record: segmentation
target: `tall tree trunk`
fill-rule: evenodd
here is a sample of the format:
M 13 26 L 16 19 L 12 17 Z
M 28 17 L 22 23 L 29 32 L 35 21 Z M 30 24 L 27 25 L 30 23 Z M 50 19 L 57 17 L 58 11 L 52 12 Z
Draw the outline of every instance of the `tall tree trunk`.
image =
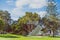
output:
M 54 33 L 54 29 L 53 31 L 53 35 L 51 36 L 55 37 Z
M 50 31 L 50 35 L 48 36 L 51 36 L 51 29 Z

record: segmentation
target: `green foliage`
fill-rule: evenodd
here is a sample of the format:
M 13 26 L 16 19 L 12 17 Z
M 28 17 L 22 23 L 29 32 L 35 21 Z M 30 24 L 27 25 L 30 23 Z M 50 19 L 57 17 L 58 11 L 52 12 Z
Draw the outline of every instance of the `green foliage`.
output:
M 12 26 L 13 31 L 20 30 L 23 26 L 23 25 L 28 23 L 30 20 L 30 22 L 39 21 L 40 18 L 38 14 L 37 13 L 27 12 L 26 13 L 23 17 L 21 17 L 19 18 L 17 22 L 18 23 L 13 23 Z
M 45 32 L 49 31 L 47 30 L 46 29 L 48 29 L 52 32 L 53 32 L 53 35 L 52 36 L 56 36 L 54 35 L 58 28 L 59 28 L 58 21 L 59 21 L 57 17 L 56 19 L 56 16 L 51 15 L 49 16 L 46 18 L 46 17 L 42 19 L 45 26 L 46 26 L 45 29 L 44 29 L 43 27 L 44 31 L 43 29 L 43 33 L 45 30 L 47 31 Z M 49 34 L 51 35 L 51 33 Z
M 24 24 L 25 24 L 29 21 L 32 21 L 30 22 L 34 21 L 38 21 L 40 19 L 38 14 L 37 13 L 27 12 L 26 11 L 26 15 L 19 19 L 18 22 Z
M 51 35 L 52 34 L 53 37 L 55 36 L 56 31 L 58 30 L 59 26 L 58 24 L 59 24 L 58 22 L 59 22 L 58 18 L 57 18 L 57 8 L 56 8 L 56 4 L 54 4 L 55 3 L 54 0 L 49 1 L 48 6 L 47 6 L 47 13 L 48 13 L 48 15 L 46 15 L 47 17 L 43 18 L 43 22 L 46 27 L 45 28 L 47 28 L 45 30 L 48 29 L 47 31 L 49 30 Z M 53 34 L 52 33 L 53 32 Z M 54 3 L 53 2 L 54 2 Z M 44 30 L 43 30 L 44 31 Z
M 30 20 L 31 22 L 35 21 L 39 21 L 40 18 L 38 14 L 37 13 L 27 12 L 26 11 L 26 15 L 20 18 L 19 17 L 18 24 L 18 25 L 22 26 L 22 24 L 27 24 Z
M 5 25 L 4 21 L 0 18 L 0 30 L 4 30 L 3 29 Z
M 5 31 L 9 30 L 10 26 L 11 18 L 10 17 L 10 13 L 8 11 L 4 11 L 0 10 L 0 19 L 1 17 L 0 22 L 1 23 L 0 26 L 2 26 L 2 28 L 0 28 L 1 29 L 3 29 Z M 4 27 L 3 28 L 3 26 L 4 26 Z

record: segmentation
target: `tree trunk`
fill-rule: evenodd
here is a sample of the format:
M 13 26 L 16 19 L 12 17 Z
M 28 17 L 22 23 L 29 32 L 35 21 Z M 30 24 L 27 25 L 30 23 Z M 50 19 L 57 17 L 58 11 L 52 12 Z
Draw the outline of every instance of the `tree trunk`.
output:
M 53 35 L 51 36 L 55 37 L 54 33 L 54 29 L 53 31 Z

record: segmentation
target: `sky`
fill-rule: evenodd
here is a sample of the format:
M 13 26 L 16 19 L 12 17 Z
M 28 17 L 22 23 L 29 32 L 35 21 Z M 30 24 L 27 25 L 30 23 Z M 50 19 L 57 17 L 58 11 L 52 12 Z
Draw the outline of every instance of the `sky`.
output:
M 45 16 L 46 13 L 47 15 L 46 8 L 47 4 L 47 0 L 0 0 L 0 10 L 6 10 L 11 14 L 11 18 L 14 20 L 16 20 L 20 17 L 24 16 L 25 14 L 25 12 L 34 12 L 38 13 L 41 17 Z M 55 0 L 55 1 L 57 5 L 57 11 L 59 14 L 60 10 L 60 0 Z

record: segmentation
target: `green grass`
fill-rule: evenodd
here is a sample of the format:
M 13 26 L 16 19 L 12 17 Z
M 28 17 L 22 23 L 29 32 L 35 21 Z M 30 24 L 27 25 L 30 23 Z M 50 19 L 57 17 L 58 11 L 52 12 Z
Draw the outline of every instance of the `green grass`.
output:
M 39 36 L 32 36 L 26 37 L 18 35 L 10 34 L 0 34 L 0 40 L 60 40 L 60 37 L 56 37 L 52 38 L 54 37 L 42 36 L 43 37 Z

